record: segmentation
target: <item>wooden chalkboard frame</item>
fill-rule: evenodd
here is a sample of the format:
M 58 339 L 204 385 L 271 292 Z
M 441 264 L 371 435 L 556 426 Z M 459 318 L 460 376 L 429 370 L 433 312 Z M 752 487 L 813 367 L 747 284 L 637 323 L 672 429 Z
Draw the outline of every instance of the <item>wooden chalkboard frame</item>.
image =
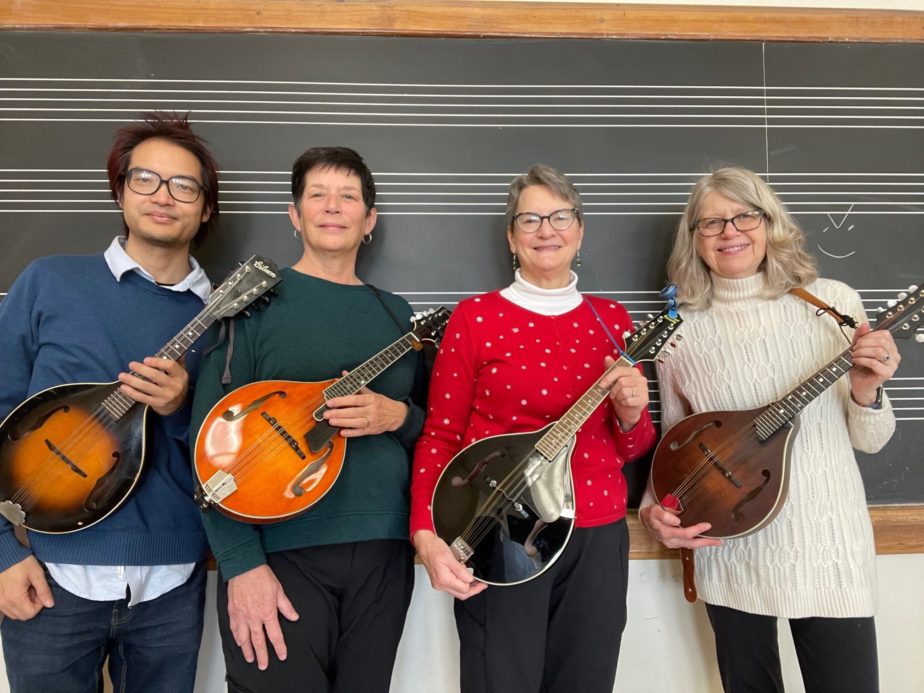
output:
M 126 0 L 41 1 L 0 4 L 0 28 L 20 30 L 234 32 L 262 32 L 410 36 L 493 37 L 543 37 L 770 41 L 924 43 L 924 12 L 836 9 L 599 4 L 585 3 L 490 2 L 482 0 L 438 0 L 411 2 L 399 0 L 359 0 L 333 3 L 322 0 L 204 0 L 195 4 L 191 15 L 188 1 L 164 0 L 155 4 Z M 924 553 L 924 505 L 871 507 L 878 553 Z M 676 554 L 653 541 L 639 524 L 636 513 L 629 514 L 633 558 L 670 558 Z
M 139 31 L 247 32 L 281 32 L 407 36 L 496 37 L 542 37 L 839 42 L 924 42 L 924 12 L 857 9 L 827 9 L 582 3 L 496 2 L 481 0 L 357 0 L 336 3 L 325 0 L 203 0 L 192 5 L 185 0 L 162 0 L 154 4 L 129 0 L 45 0 L 41 2 L 15 2 L 0 4 L 0 27 L 12 29 Z

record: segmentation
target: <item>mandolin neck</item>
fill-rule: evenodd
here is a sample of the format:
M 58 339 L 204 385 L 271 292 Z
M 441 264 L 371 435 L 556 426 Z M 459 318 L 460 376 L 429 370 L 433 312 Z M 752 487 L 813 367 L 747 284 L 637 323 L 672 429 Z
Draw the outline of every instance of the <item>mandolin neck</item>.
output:
M 414 332 L 409 332 L 343 377 L 338 380 L 323 391 L 323 395 L 326 400 L 336 397 L 348 396 L 356 393 L 408 352 L 418 347 L 420 343 L 419 339 Z
M 535 445 L 535 449 L 543 455 L 549 461 L 553 460 L 591 415 L 608 394 L 608 389 L 600 387 L 600 383 L 615 367 L 632 365 L 629 360 L 621 355 L 598 379 L 594 384 L 552 427 Z
M 201 337 L 216 320 L 211 307 L 207 306 L 163 347 L 157 353 L 155 357 L 177 361 L 185 354 L 195 341 Z M 116 389 L 102 401 L 101 405 L 114 420 L 120 420 L 137 402 L 123 393 L 117 386 Z M 132 370 L 131 374 L 140 377 L 144 377 Z

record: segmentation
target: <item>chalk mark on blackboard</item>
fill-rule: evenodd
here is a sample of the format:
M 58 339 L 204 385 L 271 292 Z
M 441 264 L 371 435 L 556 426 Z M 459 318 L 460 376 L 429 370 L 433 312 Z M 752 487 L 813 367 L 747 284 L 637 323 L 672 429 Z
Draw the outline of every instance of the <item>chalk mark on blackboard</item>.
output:
M 835 230 L 840 230 L 841 228 L 846 222 L 849 215 L 853 209 L 854 204 L 851 204 L 847 211 L 838 223 L 829 212 L 825 214 L 829 219 Z M 816 245 L 820 251 L 831 258 L 838 259 L 843 259 L 851 256 L 857 252 L 855 250 L 845 254 L 834 254 L 824 249 L 820 243 Z M 852 224 L 844 230 L 847 231 L 852 230 L 856 226 Z M 822 230 L 822 234 L 826 232 L 832 227 L 827 226 Z

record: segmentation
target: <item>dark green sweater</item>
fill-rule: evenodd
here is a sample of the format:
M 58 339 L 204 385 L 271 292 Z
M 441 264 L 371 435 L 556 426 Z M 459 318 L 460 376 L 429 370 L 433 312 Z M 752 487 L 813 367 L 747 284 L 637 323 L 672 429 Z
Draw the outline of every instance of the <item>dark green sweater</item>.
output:
M 285 269 L 278 294 L 263 311 L 235 322 L 233 340 L 227 339 L 204 359 L 196 387 L 190 431 L 197 431 L 211 408 L 224 395 L 241 386 L 259 380 L 290 380 L 310 382 L 330 380 L 364 362 L 411 330 L 409 304 L 396 295 L 380 292 L 381 297 L 401 323 L 401 330 L 369 287 L 337 284 Z M 264 563 L 266 553 L 311 546 L 379 539 L 408 539 L 409 514 L 409 468 L 412 445 L 422 429 L 426 388 L 424 362 L 417 351 L 406 354 L 372 381 L 370 389 L 393 399 L 411 401 L 408 417 L 396 432 L 350 439 L 341 476 L 329 492 L 314 506 L 298 517 L 276 524 L 254 525 L 236 521 L 214 510 L 205 511 L 203 518 L 209 542 L 225 580 Z M 229 385 L 221 382 L 226 367 L 229 343 L 233 343 Z

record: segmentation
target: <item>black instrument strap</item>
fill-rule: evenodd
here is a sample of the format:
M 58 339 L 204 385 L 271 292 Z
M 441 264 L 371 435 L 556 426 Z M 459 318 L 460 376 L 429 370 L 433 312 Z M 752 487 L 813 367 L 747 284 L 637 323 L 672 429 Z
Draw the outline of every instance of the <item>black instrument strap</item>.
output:
M 365 285 L 379 301 L 385 309 L 397 327 L 401 335 L 405 334 L 407 331 L 395 314 L 384 301 L 379 290 L 371 284 L 366 283 Z

